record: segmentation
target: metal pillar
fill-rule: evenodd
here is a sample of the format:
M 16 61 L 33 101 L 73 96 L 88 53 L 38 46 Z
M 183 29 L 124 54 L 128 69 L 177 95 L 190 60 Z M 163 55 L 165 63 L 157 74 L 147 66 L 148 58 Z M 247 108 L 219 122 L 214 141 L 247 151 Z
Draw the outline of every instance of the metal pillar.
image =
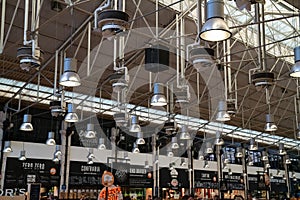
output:
M 286 196 L 289 200 L 290 196 L 290 185 L 289 170 L 289 165 L 286 163 L 287 155 L 285 155 L 283 160 L 284 164 L 285 173 L 286 181 L 287 191 Z
M 221 146 L 220 145 L 216 145 L 216 149 L 217 165 L 217 171 L 219 184 L 218 185 L 219 195 L 220 199 L 223 199 L 224 197 L 222 192 L 221 191 L 221 184 L 223 180 L 222 164 L 221 153 L 220 154 L 221 150 Z
M 246 152 L 245 148 L 242 148 L 243 156 L 242 161 L 243 173 L 244 183 L 244 187 L 245 199 L 248 200 L 248 193 L 249 189 L 248 178 L 247 167 L 246 156 Z

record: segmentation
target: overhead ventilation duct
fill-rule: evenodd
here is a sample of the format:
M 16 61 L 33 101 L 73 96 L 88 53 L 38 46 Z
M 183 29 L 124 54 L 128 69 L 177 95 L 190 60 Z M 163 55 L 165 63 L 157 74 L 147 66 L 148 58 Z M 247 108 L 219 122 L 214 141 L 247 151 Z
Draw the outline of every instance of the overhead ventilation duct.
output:
M 120 10 L 113 9 L 109 9 L 105 10 L 103 9 L 109 8 L 111 4 L 111 0 L 107 0 L 105 4 L 104 5 L 97 8 L 94 12 L 94 22 L 95 20 L 94 28 L 95 30 L 99 30 L 104 38 L 110 38 L 118 33 L 123 32 L 128 28 L 129 15 L 125 12 Z
M 24 17 L 24 25 L 23 42 L 23 46 L 17 49 L 17 57 L 19 60 L 21 69 L 24 70 L 28 71 L 32 68 L 34 68 L 38 70 L 40 66 L 43 59 L 44 52 L 38 47 L 38 33 L 37 29 L 39 28 L 39 23 L 40 5 L 40 1 L 32 1 L 31 22 L 31 30 L 28 30 L 29 22 L 29 5 L 30 1 L 29 0 L 25 0 Z M 28 40 L 28 35 L 30 36 L 30 40 Z M 30 34 L 27 33 L 30 32 Z

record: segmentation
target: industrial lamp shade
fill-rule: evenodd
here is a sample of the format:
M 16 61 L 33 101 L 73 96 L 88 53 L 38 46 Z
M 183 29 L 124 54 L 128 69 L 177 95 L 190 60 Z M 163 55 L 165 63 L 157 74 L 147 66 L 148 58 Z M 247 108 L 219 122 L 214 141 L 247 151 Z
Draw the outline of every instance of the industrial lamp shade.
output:
M 208 154 L 212 154 L 213 152 L 212 144 L 210 142 L 206 142 L 206 148 L 205 153 Z
M 78 116 L 74 110 L 73 104 L 71 103 L 69 103 L 68 106 L 68 113 L 66 115 L 64 120 L 67 122 L 78 122 L 79 120 Z
M 64 61 L 64 72 L 60 78 L 59 84 L 66 87 L 73 87 L 80 86 L 81 84 L 80 78 L 76 71 L 77 69 L 77 60 L 73 58 L 65 58 Z
M 291 159 L 290 161 L 289 155 L 285 155 L 285 164 L 289 165 L 290 163 L 291 165 Z
M 59 156 L 58 156 L 54 154 L 54 156 L 52 160 L 54 163 L 58 163 L 60 161 Z
M 199 150 L 198 155 L 198 160 L 204 160 L 204 156 L 203 151 Z
M 87 129 L 85 133 L 85 137 L 87 138 L 91 138 L 89 139 L 94 138 L 96 137 L 96 133 L 94 129 L 94 124 L 88 123 L 87 125 Z
M 249 155 L 248 158 L 248 164 L 249 166 L 253 166 L 254 164 L 252 156 Z
M 255 138 L 251 138 L 250 141 L 250 143 L 249 150 L 252 151 L 258 150 L 258 147 L 256 143 Z
M 299 63 L 300 59 L 300 46 L 296 47 L 294 49 L 294 55 L 295 63 L 291 70 L 290 76 L 292 77 L 299 78 L 300 76 L 300 61 Z
M 31 123 L 32 116 L 29 114 L 25 114 L 23 118 L 23 122 L 20 127 L 20 130 L 23 131 L 33 131 L 33 127 Z
M 20 151 L 19 161 L 20 160 L 21 161 L 25 161 L 26 159 L 26 157 L 25 152 L 26 154 L 25 150 L 24 150 Z
M 175 135 L 173 138 L 172 136 L 171 147 L 173 149 L 178 149 L 179 147 L 178 140 L 177 142 L 177 138 Z
M 99 150 L 105 150 L 106 148 L 105 142 L 104 138 L 99 138 L 99 142 L 98 147 Z
M 131 118 L 131 125 L 129 131 L 132 132 L 136 132 L 134 133 L 141 132 L 141 128 L 139 124 L 138 123 L 138 116 L 136 115 L 132 115 Z
M 93 162 L 93 158 L 88 158 L 87 164 L 90 165 L 91 165 L 95 162 Z
M 189 133 L 186 125 L 182 125 L 181 129 L 180 138 L 182 140 L 190 140 L 191 139 L 191 135 Z
M 138 132 L 137 135 L 136 143 L 137 145 L 141 145 L 145 144 L 145 141 L 143 137 L 143 133 L 142 132 Z
M 12 152 L 11 143 L 10 141 L 5 141 L 3 152 L 6 153 Z
M 54 155 L 57 156 L 61 156 L 62 154 L 62 152 L 60 148 L 60 145 L 56 145 L 56 149 Z
M 278 154 L 281 155 L 286 155 L 287 152 L 286 152 L 284 148 L 284 144 L 283 143 L 279 143 L 279 149 Z
M 243 156 L 243 152 L 241 147 L 237 147 L 236 150 L 236 155 L 234 155 L 238 158 L 244 157 Z
M 262 151 L 262 155 L 261 160 L 264 161 L 268 161 L 268 155 L 266 151 L 264 151 L 266 150 Z
M 48 138 L 46 142 L 46 144 L 51 146 L 56 144 L 55 139 L 54 140 L 55 133 L 51 131 L 49 132 L 48 133 Z
M 274 118 L 272 114 L 267 114 L 266 117 L 266 124 L 264 129 L 268 132 L 275 131 L 277 130 L 277 127 L 275 123 L 274 122 Z
M 216 131 L 216 136 L 215 145 L 220 146 L 224 145 L 224 141 L 221 136 L 221 132 L 220 131 Z
M 140 151 L 137 144 L 135 142 L 133 145 L 132 153 L 140 153 Z
M 162 84 L 160 83 L 154 83 L 154 89 L 153 93 L 154 93 L 151 99 L 151 105 L 154 106 L 163 106 L 167 105 L 167 101 L 165 96 L 164 93 L 164 89 Z
M 174 155 L 173 151 L 172 150 L 171 146 L 168 146 L 167 149 L 167 156 L 169 157 L 173 157 Z
M 55 145 L 56 143 L 54 137 L 55 139 L 55 132 L 48 132 L 48 138 L 46 142 L 46 144 L 52 146 L 50 145 Z
M 26 159 L 26 155 L 24 154 L 26 154 L 25 150 L 24 150 L 20 151 L 19 161 L 20 160 L 21 161 L 25 161 Z
M 230 116 L 228 112 L 227 111 L 227 105 L 226 101 L 221 100 L 220 102 L 219 100 L 218 107 L 218 112 L 216 117 L 216 121 L 223 122 L 228 121 L 230 120 Z
M 149 163 L 146 159 L 144 168 L 147 169 L 150 167 L 149 164 Z
M 225 40 L 230 38 L 232 34 L 230 31 L 228 26 L 224 20 L 224 1 L 222 0 L 211 0 L 207 2 L 207 19 L 201 30 L 200 34 L 200 38 L 206 41 L 216 42 Z

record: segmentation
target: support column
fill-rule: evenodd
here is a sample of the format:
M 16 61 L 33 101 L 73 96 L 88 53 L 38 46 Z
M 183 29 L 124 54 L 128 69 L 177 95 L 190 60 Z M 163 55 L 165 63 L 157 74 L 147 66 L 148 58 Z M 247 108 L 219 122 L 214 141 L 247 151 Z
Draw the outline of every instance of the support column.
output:
M 221 191 L 221 184 L 223 181 L 222 163 L 221 155 L 220 151 L 221 153 L 221 146 L 217 145 L 216 146 L 216 150 L 217 164 L 217 168 L 218 180 L 219 184 L 218 185 L 219 195 L 220 199 L 223 199 L 224 197 L 222 192 Z
M 290 165 L 286 164 L 287 155 L 285 155 L 283 160 L 284 164 L 285 173 L 286 181 L 287 191 L 286 196 L 289 200 L 290 196 L 290 185 L 289 170 L 289 166 Z
M 189 183 L 189 193 L 190 195 L 194 195 L 194 168 L 193 163 L 192 148 L 191 149 L 192 143 L 193 141 L 191 140 L 186 141 L 188 142 L 188 167 Z
M 243 175 L 244 181 L 244 187 L 245 199 L 248 200 L 248 193 L 249 189 L 248 182 L 247 164 L 246 159 L 246 152 L 245 148 L 242 148 L 243 157 L 242 160 Z
M 157 196 L 157 169 L 156 156 L 157 158 L 156 151 L 156 134 L 153 134 L 152 137 L 152 158 L 153 174 L 153 181 L 152 196 Z

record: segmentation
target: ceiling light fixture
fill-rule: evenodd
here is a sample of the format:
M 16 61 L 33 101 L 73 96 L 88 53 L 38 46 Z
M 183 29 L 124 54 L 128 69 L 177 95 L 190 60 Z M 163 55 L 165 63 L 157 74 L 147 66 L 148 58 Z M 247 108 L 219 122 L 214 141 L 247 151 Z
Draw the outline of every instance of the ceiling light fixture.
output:
M 182 125 L 181 129 L 180 138 L 182 140 L 190 140 L 191 139 L 191 135 L 189 134 L 188 129 L 186 125 Z
M 3 152 L 6 153 L 12 152 L 11 143 L 11 141 L 5 141 Z
M 290 76 L 292 77 L 299 78 L 300 76 L 300 61 L 299 63 L 300 59 L 300 46 L 296 47 L 294 49 L 294 55 L 295 63 L 291 70 Z
M 149 169 L 149 163 L 146 159 L 145 164 L 144 168 L 146 169 Z
M 68 113 L 66 115 L 64 120 L 67 122 L 78 122 L 79 120 L 78 115 L 76 113 L 72 103 L 69 103 L 68 106 Z
M 289 165 L 290 163 L 291 165 L 291 159 L 290 161 L 289 155 L 285 155 L 285 164 Z
M 178 149 L 179 147 L 178 141 L 176 136 L 174 136 L 173 138 L 172 136 L 171 147 L 173 149 Z
M 132 115 L 131 118 L 131 125 L 129 130 L 130 132 L 134 132 L 138 133 L 136 132 L 141 132 L 141 128 L 139 124 L 138 125 L 139 120 L 138 122 L 138 116 L 136 115 Z
M 264 130 L 268 132 L 275 131 L 277 130 L 277 127 L 274 122 L 274 118 L 272 114 L 266 114 L 266 124 Z
M 132 153 L 140 153 L 140 151 L 137 144 L 135 142 L 133 145 Z
M 52 160 L 54 163 L 58 163 L 60 161 L 59 156 L 58 156 L 54 154 L 54 156 Z
M 206 149 L 205 153 L 208 154 L 212 154 L 213 152 L 212 144 L 210 142 L 206 142 Z
M 125 160 L 129 160 L 128 152 L 126 151 L 124 151 L 124 158 Z
M 90 165 L 91 165 L 95 162 L 93 162 L 93 158 L 88 158 L 87 164 Z
M 104 138 L 99 138 L 98 149 L 101 150 L 105 150 L 106 148 L 105 142 Z
M 207 160 L 205 160 L 203 168 L 206 168 L 204 169 L 209 168 L 209 165 Z
M 268 161 L 269 159 L 268 158 L 268 154 L 266 150 L 264 150 L 262 151 L 261 160 L 264 161 Z
M 243 154 L 242 147 L 236 147 L 236 155 L 234 155 L 238 158 L 244 157 L 243 156 Z
M 230 116 L 228 112 L 227 111 L 227 105 L 226 101 L 222 100 L 220 102 L 219 100 L 218 107 L 218 112 L 216 117 L 216 121 L 223 122 L 228 121 L 230 120 Z
M 62 102 L 60 101 L 54 100 L 56 101 L 50 101 L 50 107 L 49 107 L 51 111 L 51 115 L 54 117 L 62 116 L 65 112 L 65 111 L 62 105 Z
M 279 149 L 278 154 L 281 155 L 286 155 L 287 152 L 286 152 L 284 148 L 284 144 L 282 143 L 277 144 L 279 145 Z
M 248 158 L 248 164 L 249 166 L 253 166 L 254 164 L 253 159 L 251 155 L 249 155 Z
M 88 123 L 87 125 L 87 129 L 84 136 L 87 138 L 91 138 L 89 139 L 95 138 L 97 133 L 96 132 L 94 129 L 94 124 Z
M 250 141 L 250 143 L 249 150 L 252 151 L 258 150 L 258 148 L 257 144 L 255 140 L 255 138 L 251 138 Z
M 224 140 L 223 140 L 221 135 L 222 135 L 220 131 L 216 131 L 216 136 L 215 145 L 220 146 L 224 145 Z
M 55 132 L 50 131 L 49 133 L 48 131 L 48 138 L 46 142 L 46 144 L 51 146 L 56 144 L 54 137 L 55 139 Z
M 232 171 L 230 167 L 228 170 L 228 175 L 232 175 Z
M 62 154 L 62 152 L 60 148 L 60 145 L 56 145 L 56 149 L 54 155 L 57 156 L 61 156 Z
M 230 38 L 232 34 L 230 31 L 228 26 L 224 20 L 224 1 L 222 0 L 211 0 L 207 2 L 207 17 L 206 21 L 202 27 L 200 34 L 200 38 L 206 41 L 216 42 L 225 40 Z
M 20 126 L 20 130 L 23 131 L 33 131 L 33 127 L 31 123 L 32 116 L 29 114 L 25 114 L 24 116 L 22 125 Z
M 154 83 L 154 88 L 153 93 L 154 93 L 151 99 L 151 105 L 153 106 L 157 106 L 159 107 L 167 105 L 167 101 L 166 98 L 164 94 L 164 88 L 162 84 L 160 83 Z
M 89 152 L 87 158 L 93 158 L 91 159 L 95 158 L 95 156 L 93 152 L 93 149 L 91 148 L 90 147 Z
M 199 150 L 198 155 L 198 160 L 204 160 L 204 156 L 203 151 Z
M 20 153 L 19 160 L 21 161 L 25 161 L 26 159 L 26 154 L 25 156 L 26 152 L 25 150 L 21 150 Z
M 137 145 L 141 145 L 145 144 L 145 141 L 143 137 L 143 132 L 138 132 L 137 135 L 136 143 Z
M 228 159 L 228 154 L 225 150 L 223 154 L 223 158 L 224 160 L 222 161 L 226 164 L 229 164 L 230 162 L 229 157 Z
M 66 87 L 74 87 L 79 86 L 81 85 L 80 78 L 76 71 L 77 69 L 77 60 L 74 58 L 65 58 L 64 61 L 64 72 L 61 76 L 60 79 L 59 84 Z
M 181 158 L 181 162 L 180 166 L 186 166 L 187 164 L 185 160 L 185 158 Z
M 167 156 L 169 157 L 173 157 L 174 155 L 173 151 L 172 150 L 171 146 L 168 146 L 167 149 Z

